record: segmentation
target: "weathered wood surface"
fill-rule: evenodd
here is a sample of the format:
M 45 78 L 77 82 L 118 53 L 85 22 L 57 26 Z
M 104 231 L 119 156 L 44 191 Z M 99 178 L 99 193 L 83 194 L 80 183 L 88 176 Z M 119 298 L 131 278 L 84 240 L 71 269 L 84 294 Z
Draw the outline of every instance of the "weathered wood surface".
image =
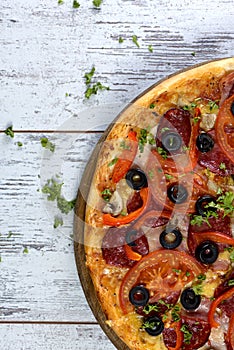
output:
M 47 180 L 59 172 L 64 183 L 63 192 L 67 199 L 74 198 L 87 160 L 101 133 L 117 114 L 120 109 L 142 91 L 160 79 L 185 67 L 208 60 L 234 55 L 233 0 L 177 0 L 173 1 L 137 0 L 104 0 L 100 9 L 93 9 L 92 0 L 80 0 L 80 9 L 72 9 L 72 0 L 64 0 L 64 4 L 59 6 L 56 0 L 20 0 L 16 1 L 0 0 L 0 131 L 12 124 L 17 132 L 13 140 L 0 132 L 0 168 L 0 254 L 2 259 L 0 273 L 1 280 L 0 297 L 0 349 L 68 349 L 114 349 L 97 324 L 84 297 L 77 274 L 71 238 L 73 220 L 72 213 L 64 218 L 64 226 L 55 230 L 52 225 L 58 209 L 38 191 Z M 85 101 L 84 94 L 86 88 L 83 76 L 94 65 L 96 69 L 94 80 L 110 87 L 110 91 L 103 91 Z M 57 147 L 53 154 L 41 148 L 40 141 L 41 136 L 47 136 Z M 138 36 L 139 48 L 131 41 L 134 34 Z M 57 130 L 69 130 L 77 133 L 53 133 Z M 119 35 L 125 39 L 121 45 L 118 41 Z M 20 149 L 17 145 L 17 141 L 24 143 Z M 73 322 L 78 324 L 58 324 L 62 322 Z M 153 53 L 149 52 L 148 45 L 152 45 Z M 28 247 L 28 255 L 22 252 Z M 49 324 L 38 324 L 41 322 L 52 322 Z

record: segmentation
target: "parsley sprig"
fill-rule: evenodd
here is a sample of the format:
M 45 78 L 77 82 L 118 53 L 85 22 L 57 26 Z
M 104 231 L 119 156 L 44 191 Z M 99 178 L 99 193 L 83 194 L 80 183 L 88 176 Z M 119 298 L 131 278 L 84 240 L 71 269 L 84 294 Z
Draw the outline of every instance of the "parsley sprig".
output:
M 184 325 L 180 328 L 181 332 L 183 332 L 184 336 L 184 343 L 186 344 L 190 344 L 192 336 L 192 332 L 190 331 L 189 330 L 187 325 L 186 324 L 182 324 Z
M 54 152 L 55 148 L 55 145 L 51 142 L 47 139 L 49 138 L 43 137 L 42 137 L 40 141 L 41 141 L 41 143 L 42 147 L 48 149 L 52 152 Z
M 14 136 L 13 125 L 12 125 L 8 127 L 4 132 L 6 135 L 12 138 L 14 138 Z
M 94 75 L 95 71 L 95 67 L 93 66 L 90 72 L 84 74 L 85 81 L 86 86 L 87 84 L 87 88 L 85 92 L 85 96 L 88 100 L 93 94 L 97 94 L 99 92 L 97 91 L 109 90 L 111 89 L 107 86 L 102 85 L 100 82 L 98 82 L 92 83 L 92 79 Z
M 216 208 L 221 211 L 223 212 L 223 217 L 227 216 L 228 215 L 232 215 L 234 211 L 234 193 L 230 191 L 227 191 L 219 196 L 214 203 L 214 201 L 213 201 L 207 204 L 206 207 L 206 208 L 213 207 L 211 208 Z
M 155 145 L 155 139 L 152 133 L 147 129 L 142 129 L 140 130 L 139 141 L 139 149 L 141 154 L 144 150 L 144 148 L 147 143 L 151 145 Z

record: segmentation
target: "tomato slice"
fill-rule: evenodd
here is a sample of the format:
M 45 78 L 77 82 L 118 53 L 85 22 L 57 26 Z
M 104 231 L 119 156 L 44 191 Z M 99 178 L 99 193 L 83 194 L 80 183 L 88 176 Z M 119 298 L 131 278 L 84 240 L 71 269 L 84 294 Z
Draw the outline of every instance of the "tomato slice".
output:
M 172 292 L 179 291 L 187 284 L 192 281 L 195 277 L 204 271 L 204 269 L 195 259 L 184 252 L 160 249 L 160 250 L 155 251 L 144 257 L 132 268 L 128 271 L 123 280 L 120 288 L 119 297 L 120 305 L 125 315 L 133 310 L 133 306 L 129 300 L 129 293 L 133 286 L 138 285 L 143 285 L 150 291 L 150 298 L 149 302 L 152 303 L 157 301 L 162 298 L 169 296 Z
M 234 288 L 232 288 L 230 289 L 218 297 L 216 300 L 212 302 L 208 315 L 209 322 L 211 326 L 212 327 L 216 328 L 220 325 L 219 324 L 214 318 L 215 313 L 216 309 L 220 304 L 221 303 L 230 298 L 234 293 Z
M 136 135 L 137 135 L 135 131 L 130 131 L 128 134 L 129 146 L 130 147 L 123 151 L 121 155 L 118 159 L 114 167 L 113 172 L 112 179 L 114 183 L 118 183 L 125 175 L 130 168 L 135 157 L 137 152 L 138 144 Z
M 231 110 L 231 106 L 234 101 L 234 95 L 231 96 L 231 97 L 225 100 L 220 109 L 216 120 L 215 129 L 216 134 L 218 143 L 224 154 L 234 163 L 234 117 L 232 114 Z

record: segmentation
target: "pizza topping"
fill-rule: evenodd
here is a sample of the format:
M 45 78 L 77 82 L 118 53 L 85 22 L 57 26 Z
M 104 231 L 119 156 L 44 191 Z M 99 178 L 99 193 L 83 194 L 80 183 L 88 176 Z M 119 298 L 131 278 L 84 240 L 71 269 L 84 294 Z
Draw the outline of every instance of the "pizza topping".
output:
M 169 328 L 164 328 L 163 335 L 164 344 L 165 344 L 168 349 L 169 350 L 180 350 L 181 348 L 183 339 L 181 329 L 181 322 L 177 322 L 179 321 L 172 323 Z
M 154 317 L 147 318 L 143 324 L 141 328 L 145 330 L 149 335 L 153 336 L 157 336 L 162 333 L 164 328 L 164 324 L 160 318 L 156 316 L 152 316 Z
M 210 326 L 208 322 L 206 320 L 202 319 L 198 319 L 197 317 L 193 318 L 188 316 L 184 316 L 182 320 L 182 324 L 181 331 L 183 334 L 183 342 L 182 349 L 185 350 L 189 350 L 198 349 L 206 343 L 209 337 L 210 333 Z
M 198 245 L 195 252 L 195 255 L 198 261 L 202 262 L 204 264 L 212 264 L 216 261 L 218 257 L 219 251 L 218 247 L 216 243 L 211 241 L 205 241 Z
M 195 310 L 199 307 L 201 300 L 201 296 L 195 293 L 193 289 L 191 288 L 186 288 L 182 293 L 180 299 L 182 306 L 187 310 Z
M 127 203 L 127 212 L 128 214 L 134 212 L 142 207 L 143 203 L 143 199 L 141 197 L 140 192 L 135 192 L 132 197 Z
M 147 178 L 143 171 L 139 169 L 130 169 L 127 173 L 125 177 L 126 181 L 129 186 L 135 190 L 139 190 L 144 187 L 148 187 Z
M 179 150 L 181 150 L 180 149 L 182 145 L 182 141 L 181 137 L 178 133 L 172 132 L 167 132 L 169 133 L 164 133 L 162 136 L 162 140 L 161 140 L 163 148 L 168 152 L 171 154 Z
M 205 195 L 203 196 L 198 198 L 195 205 L 196 211 L 199 215 L 204 216 L 206 216 L 207 210 L 208 212 L 207 204 L 211 203 L 212 201 L 214 204 L 214 197 L 209 195 Z M 209 209 L 212 213 L 212 215 L 216 214 L 213 212 L 216 210 L 213 206 L 209 206 Z
M 183 238 L 181 233 L 178 229 L 174 229 L 170 230 L 168 228 L 161 232 L 159 239 L 161 244 L 163 248 L 168 249 L 174 249 L 178 247 L 181 243 Z
M 203 153 L 206 153 L 210 151 L 214 146 L 214 141 L 210 135 L 206 133 L 203 133 L 199 134 L 196 140 L 196 145 L 199 151 Z
M 234 94 L 234 72 L 231 73 L 223 77 L 220 82 L 221 97 L 220 101 L 220 105 L 228 98 Z
M 149 248 L 147 239 L 142 231 L 138 231 L 135 236 L 134 242 L 134 246 L 128 246 L 126 241 L 126 237 L 128 229 L 128 227 L 120 228 L 115 228 L 113 227 L 109 229 L 104 237 L 102 244 L 102 253 L 103 257 L 107 264 L 115 266 L 128 267 L 133 266 L 136 262 L 136 260 L 129 257 L 126 252 L 126 245 L 131 249 L 133 253 L 137 253 L 141 257 L 148 254 Z
M 234 100 L 231 105 L 231 112 L 234 117 Z
M 118 191 L 116 190 L 111 197 L 108 202 L 103 209 L 103 212 L 106 213 L 110 213 L 114 215 L 115 216 L 119 215 L 122 212 L 123 208 L 123 201 Z M 110 198 L 105 196 L 107 196 L 106 191 L 104 195 L 105 197 L 106 198 Z M 103 190 L 102 194 L 104 192 Z
M 219 326 L 219 322 L 215 319 L 215 316 L 218 316 L 216 310 L 217 309 L 225 308 L 222 310 L 226 309 L 227 304 L 228 305 L 227 309 L 231 309 L 229 310 L 233 313 L 234 312 L 233 308 L 234 302 L 234 288 L 231 288 L 222 294 L 212 302 L 209 312 L 208 316 L 211 327 L 217 328 Z M 219 315 L 220 317 L 220 312 Z
M 180 204 L 186 201 L 187 197 L 188 197 L 188 193 L 186 188 L 181 184 L 173 184 L 168 188 L 167 193 L 169 200 L 176 204 Z
M 136 286 L 132 288 L 129 293 L 129 299 L 131 303 L 135 306 L 144 306 L 148 303 L 150 295 L 148 290 L 142 286 Z

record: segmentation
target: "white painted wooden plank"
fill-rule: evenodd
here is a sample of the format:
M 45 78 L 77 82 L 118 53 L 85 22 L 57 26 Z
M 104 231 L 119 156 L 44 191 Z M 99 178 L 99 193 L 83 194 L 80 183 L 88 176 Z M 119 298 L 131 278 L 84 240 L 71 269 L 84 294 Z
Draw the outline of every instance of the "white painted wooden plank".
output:
M 0 324 L 0 348 L 8 350 L 76 350 L 114 350 L 115 348 L 98 325 L 28 325 Z
M 100 134 L 54 134 L 46 135 L 56 146 L 54 153 L 43 149 L 40 143 L 40 139 L 43 134 L 15 134 L 14 140 L 2 134 L 0 138 L 1 158 L 0 167 L 1 171 L 0 186 L 0 253 L 2 259 L 0 273 L 1 282 L 0 297 L 0 320 L 23 320 L 76 321 L 95 321 L 85 300 L 78 278 L 74 259 L 73 246 L 70 236 L 73 230 L 73 213 L 64 216 L 64 226 L 55 230 L 53 227 L 54 215 L 59 214 L 58 208 L 46 200 L 46 196 L 37 191 L 50 178 L 60 171 L 64 185 L 64 196 L 69 200 L 75 198 L 80 178 L 88 158 Z M 15 142 L 21 141 L 24 145 L 19 148 Z M 29 251 L 28 255 L 23 253 L 25 246 Z M 8 237 L 10 231 L 12 232 L 12 236 Z M 40 173 L 42 178 L 37 178 Z
M 79 126 L 83 129 L 89 128 L 84 115 L 79 116 L 80 111 L 99 105 L 117 103 L 125 104 L 147 87 L 159 79 L 177 70 L 202 61 L 233 55 L 233 0 L 183 0 L 157 1 L 147 0 L 141 1 L 121 0 L 117 1 L 105 0 L 99 10 L 94 9 L 91 0 L 80 1 L 81 7 L 76 10 L 72 9 L 72 0 L 65 0 L 64 5 L 58 6 L 56 0 L 21 0 L 15 1 L 1 0 L 0 7 L 0 78 L 0 111 L 1 115 L 0 128 L 3 129 L 12 121 L 16 129 L 56 129 L 70 117 L 78 114 Z M 96 68 L 96 79 L 109 86 L 112 90 L 102 92 L 88 101 L 84 100 L 85 86 L 83 76 L 94 64 Z M 133 33 L 139 37 L 140 49 L 131 40 Z M 151 43 L 155 51 L 151 54 L 147 48 Z M 121 45 L 118 40 L 120 35 L 126 40 Z M 66 92 L 72 95 L 66 97 Z M 191 56 L 194 51 L 196 56 Z

